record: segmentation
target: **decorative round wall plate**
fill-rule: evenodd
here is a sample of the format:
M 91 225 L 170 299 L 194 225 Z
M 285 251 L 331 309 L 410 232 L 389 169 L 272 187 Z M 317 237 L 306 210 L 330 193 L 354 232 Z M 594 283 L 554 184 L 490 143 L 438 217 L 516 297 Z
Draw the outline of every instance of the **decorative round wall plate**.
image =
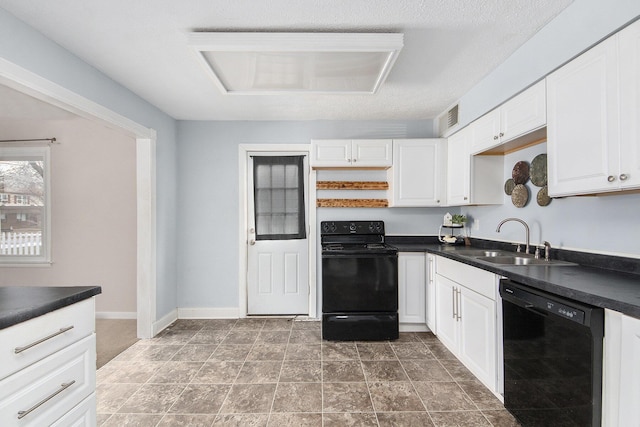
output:
M 514 188 L 511 195 L 513 205 L 519 208 L 524 207 L 527 203 L 529 199 L 529 191 L 527 187 L 522 184 L 517 184 Z
M 530 170 L 530 178 L 532 183 L 537 186 L 540 187 L 547 185 L 547 154 L 540 154 L 532 160 Z
M 507 195 L 511 195 L 514 188 L 516 184 L 512 178 L 508 178 L 510 179 L 507 179 L 504 185 L 504 190 Z
M 537 202 L 539 206 L 548 206 L 551 202 L 551 197 L 549 197 L 548 192 L 548 188 L 546 185 L 541 188 L 540 189 L 537 194 Z
M 524 184 L 528 181 L 529 177 L 529 170 L 530 172 L 529 164 L 525 161 L 518 161 L 514 166 L 512 172 L 512 177 L 516 185 L 520 184 Z

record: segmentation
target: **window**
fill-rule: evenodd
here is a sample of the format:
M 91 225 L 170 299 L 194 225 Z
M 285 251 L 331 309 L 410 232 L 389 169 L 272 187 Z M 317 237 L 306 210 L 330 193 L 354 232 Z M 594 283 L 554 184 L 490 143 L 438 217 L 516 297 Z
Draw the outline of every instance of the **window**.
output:
M 254 170 L 254 202 L 256 233 L 256 240 L 278 240 L 301 239 L 306 238 L 305 227 L 304 179 L 303 156 L 253 156 Z
M 49 167 L 49 147 L 0 147 L 0 264 L 15 264 L 44 263 L 50 261 L 50 212 Z

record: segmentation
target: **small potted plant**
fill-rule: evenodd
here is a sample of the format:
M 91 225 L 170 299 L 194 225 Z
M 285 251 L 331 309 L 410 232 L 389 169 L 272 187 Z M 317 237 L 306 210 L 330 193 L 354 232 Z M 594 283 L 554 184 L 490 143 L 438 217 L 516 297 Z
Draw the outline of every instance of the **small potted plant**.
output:
M 454 214 L 452 217 L 452 223 L 454 224 L 463 225 L 466 223 L 467 219 L 468 218 L 464 215 L 460 214 Z

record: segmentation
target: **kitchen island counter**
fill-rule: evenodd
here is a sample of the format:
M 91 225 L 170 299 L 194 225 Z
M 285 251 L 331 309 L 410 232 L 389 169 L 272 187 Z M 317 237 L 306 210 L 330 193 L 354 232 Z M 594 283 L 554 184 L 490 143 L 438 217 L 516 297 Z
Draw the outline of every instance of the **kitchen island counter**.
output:
M 79 286 L 67 287 L 45 286 L 41 287 L 37 286 L 8 286 L 6 287 L 0 287 L 0 329 L 4 329 L 23 322 L 92 297 L 101 293 L 101 286 Z

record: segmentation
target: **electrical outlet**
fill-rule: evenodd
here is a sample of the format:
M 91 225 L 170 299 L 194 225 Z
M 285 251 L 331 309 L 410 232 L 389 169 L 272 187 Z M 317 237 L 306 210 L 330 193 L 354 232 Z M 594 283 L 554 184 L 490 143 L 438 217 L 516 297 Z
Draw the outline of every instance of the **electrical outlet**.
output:
M 480 228 L 480 223 L 479 219 L 474 219 L 472 225 L 472 229 L 475 230 L 479 230 Z

